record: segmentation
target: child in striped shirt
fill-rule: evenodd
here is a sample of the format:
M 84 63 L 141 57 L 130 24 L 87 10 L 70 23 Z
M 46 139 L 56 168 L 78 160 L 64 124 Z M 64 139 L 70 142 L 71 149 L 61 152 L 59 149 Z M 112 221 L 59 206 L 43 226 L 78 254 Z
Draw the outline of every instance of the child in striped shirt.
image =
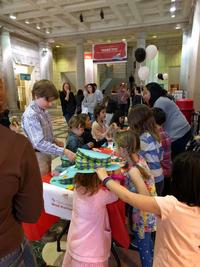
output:
M 161 142 L 163 150 L 163 158 L 161 162 L 161 165 L 163 169 L 164 181 L 164 188 L 162 194 L 163 196 L 168 195 L 170 194 L 171 180 L 171 170 L 172 166 L 171 155 L 171 139 L 164 129 L 163 126 L 166 120 L 166 115 L 164 111 L 160 108 L 153 107 L 155 108 L 152 108 L 154 117 L 158 128 L 161 140 Z
M 134 132 L 138 133 L 140 137 L 141 149 L 140 154 L 146 161 L 154 177 L 157 195 L 161 196 L 164 185 L 164 179 L 163 170 L 161 166 L 161 162 L 163 155 L 163 149 L 160 142 L 160 136 L 154 119 L 152 110 L 148 106 L 141 104 L 137 104 L 139 105 L 134 106 L 129 113 L 128 118 L 128 122 L 130 127 Z

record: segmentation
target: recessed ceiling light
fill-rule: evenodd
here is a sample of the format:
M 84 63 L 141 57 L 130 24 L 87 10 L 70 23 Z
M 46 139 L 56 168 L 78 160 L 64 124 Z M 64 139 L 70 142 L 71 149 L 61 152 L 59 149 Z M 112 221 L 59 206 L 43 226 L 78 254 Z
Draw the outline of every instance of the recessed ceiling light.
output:
M 50 43 L 54 43 L 56 41 L 53 39 L 49 39 L 48 42 Z
M 177 30 L 181 29 L 181 25 L 176 25 L 175 29 Z
M 172 14 L 171 17 L 174 18 L 175 16 L 175 14 Z
M 127 39 L 122 39 L 123 42 L 127 41 L 125 40 Z
M 10 17 L 10 19 L 15 20 L 16 18 L 16 16 L 12 14 L 8 17 Z
M 172 13 L 176 11 L 176 7 L 174 6 L 173 5 L 170 9 L 171 14 Z
M 48 28 L 45 30 L 46 34 L 50 34 L 50 30 Z
M 38 24 L 36 27 L 39 31 L 41 28 Z
M 60 48 L 61 46 L 60 45 L 56 45 L 56 48 Z
M 27 20 L 25 20 L 26 25 L 27 24 L 29 24 L 31 23 Z

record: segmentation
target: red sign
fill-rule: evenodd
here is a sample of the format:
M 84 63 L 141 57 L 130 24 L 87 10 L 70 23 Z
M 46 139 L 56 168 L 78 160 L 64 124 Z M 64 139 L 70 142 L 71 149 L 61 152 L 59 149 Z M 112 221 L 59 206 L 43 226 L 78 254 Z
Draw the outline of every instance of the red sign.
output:
M 127 59 L 127 43 L 125 42 L 119 42 L 117 43 L 98 44 L 93 45 L 93 61 L 96 62 L 105 62 L 122 61 L 126 61 Z
M 84 59 L 92 59 L 92 53 L 90 52 L 85 52 L 84 55 Z

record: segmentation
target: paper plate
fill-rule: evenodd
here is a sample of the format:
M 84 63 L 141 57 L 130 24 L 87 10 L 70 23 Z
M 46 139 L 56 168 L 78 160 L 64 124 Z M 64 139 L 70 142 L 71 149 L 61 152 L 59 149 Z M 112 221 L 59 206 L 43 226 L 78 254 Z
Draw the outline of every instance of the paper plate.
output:
M 75 172 L 74 176 L 76 173 L 95 173 L 96 169 L 97 168 L 93 169 L 90 168 L 82 170 L 76 168 L 75 164 L 74 166 L 71 166 L 72 169 L 71 170 L 74 174 Z M 111 164 L 107 167 L 104 168 L 108 171 L 113 171 L 121 168 L 120 164 Z
M 73 178 L 63 179 L 62 180 L 59 176 L 55 176 L 50 180 L 50 184 L 54 184 L 53 185 L 67 189 L 72 189 L 74 186 L 73 182 Z

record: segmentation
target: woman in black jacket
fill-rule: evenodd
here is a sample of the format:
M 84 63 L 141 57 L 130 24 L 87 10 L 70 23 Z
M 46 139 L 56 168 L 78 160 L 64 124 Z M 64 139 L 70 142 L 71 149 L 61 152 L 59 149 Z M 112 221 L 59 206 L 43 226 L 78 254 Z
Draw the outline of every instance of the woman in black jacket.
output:
M 62 109 L 63 115 L 65 118 L 67 123 L 74 114 L 76 109 L 76 102 L 75 97 L 72 91 L 71 92 L 71 87 L 69 83 L 65 81 L 62 87 L 62 91 L 60 91 L 59 96 L 60 94 L 60 98 Z

